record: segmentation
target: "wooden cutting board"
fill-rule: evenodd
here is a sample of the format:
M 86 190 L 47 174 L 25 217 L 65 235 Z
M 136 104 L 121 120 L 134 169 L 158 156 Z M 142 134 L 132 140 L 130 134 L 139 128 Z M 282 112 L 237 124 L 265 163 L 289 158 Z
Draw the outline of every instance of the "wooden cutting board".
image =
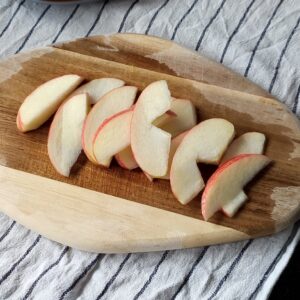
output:
M 23 225 L 51 239 L 79 249 L 96 252 L 133 252 L 192 247 L 234 241 L 272 234 L 295 222 L 300 216 L 300 126 L 298 120 L 285 106 L 274 99 L 266 92 L 244 78 L 228 69 L 174 43 L 154 37 L 130 34 L 119 34 L 110 36 L 98 36 L 65 43 L 16 55 L 0 62 L 0 210 Z M 232 219 L 218 213 L 208 222 L 204 222 L 201 215 L 200 195 L 185 207 L 173 197 L 168 181 L 158 180 L 154 183 L 149 182 L 140 170 L 127 171 L 114 164 L 109 170 L 93 165 L 82 154 L 69 179 L 56 173 L 47 156 L 47 137 L 50 121 L 38 130 L 24 134 L 17 131 L 15 121 L 18 109 L 24 98 L 39 85 L 52 78 L 69 73 L 75 73 L 89 80 L 101 77 L 117 77 L 142 89 L 151 82 L 162 79 L 167 80 L 173 97 L 190 99 L 199 109 L 199 120 L 215 117 L 225 118 L 234 124 L 238 134 L 250 131 L 258 131 L 267 135 L 266 155 L 273 159 L 273 164 L 259 175 L 246 189 L 249 200 L 236 216 Z M 200 166 L 205 178 L 212 172 L 212 168 Z

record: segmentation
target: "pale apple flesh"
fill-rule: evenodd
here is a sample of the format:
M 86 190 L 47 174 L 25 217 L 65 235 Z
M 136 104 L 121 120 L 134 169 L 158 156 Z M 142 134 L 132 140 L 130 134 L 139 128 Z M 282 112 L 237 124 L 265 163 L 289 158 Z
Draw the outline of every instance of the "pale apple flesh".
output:
M 163 130 L 168 132 L 174 137 L 180 134 L 185 131 L 189 130 L 197 124 L 197 115 L 195 107 L 190 100 L 172 98 L 171 107 L 171 111 L 176 114 L 176 118 L 173 118 L 166 121 L 159 127 Z
M 260 154 L 243 154 L 235 157 L 225 163 L 215 171 L 208 181 L 202 196 L 202 214 L 205 220 L 207 220 L 211 217 L 218 211 L 222 209 L 227 216 L 233 216 L 244 202 L 246 201 L 247 197 L 243 190 L 244 186 L 255 177 L 254 176 L 271 162 L 269 158 Z
M 81 94 L 73 97 L 61 105 L 61 106 L 55 115 L 50 128 L 48 139 L 48 153 L 52 164 L 57 171 L 62 175 L 68 177 L 71 169 L 77 160 L 82 150 L 81 139 L 81 134 L 84 121 L 90 108 L 89 98 L 87 94 Z
M 76 89 L 70 96 L 71 97 L 78 94 L 86 93 L 89 95 L 91 104 L 95 104 L 107 93 L 116 88 L 122 87 L 126 83 L 122 80 L 114 78 L 98 78 L 100 79 L 95 79 L 90 81 Z
M 244 134 L 235 139 L 230 145 L 224 155 L 222 159 L 220 164 L 222 164 L 228 161 L 234 157 L 241 154 L 263 154 L 265 142 L 266 139 L 264 134 L 257 132 L 248 132 Z
M 134 156 L 140 168 L 145 172 L 152 176 L 162 176 L 166 175 L 168 168 L 168 160 L 170 148 L 171 138 L 170 134 L 156 127 L 152 123 L 153 121 L 170 109 L 171 103 L 171 96 L 166 81 L 163 80 L 152 83 L 145 88 L 138 99 L 133 113 L 131 125 L 131 145 Z
M 30 95 L 26 97 L 19 109 L 17 117 L 17 126 L 20 131 L 25 132 L 39 128 L 42 124 L 46 122 L 56 111 L 60 105 L 65 99 L 83 80 L 81 76 L 70 74 L 72 75 L 65 75 L 58 77 L 46 82 L 34 90 Z
M 94 106 L 88 115 L 85 121 L 83 130 L 82 135 L 82 143 L 84 151 L 87 156 L 93 163 L 97 164 L 97 161 L 93 153 L 93 141 L 96 133 L 100 125 L 108 118 L 122 111 L 130 108 L 133 104 L 135 100 L 137 92 L 137 88 L 132 86 L 126 86 L 117 88 L 104 95 Z
M 238 210 L 243 204 L 247 199 L 247 196 L 243 190 L 241 190 L 231 201 L 223 205 L 222 210 L 226 216 L 227 215 L 229 217 L 233 217 Z
M 139 167 L 135 159 L 130 145 L 123 150 L 115 156 L 116 160 L 121 167 L 126 169 L 131 170 L 135 169 Z M 167 112 L 153 121 L 152 124 L 160 128 L 164 124 L 177 117 L 177 115 L 172 111 L 167 111 Z M 151 176 L 147 174 L 148 179 L 150 179 L 150 177 L 152 182 L 152 177 Z
M 199 194 L 204 187 L 204 182 L 199 169 L 196 163 L 218 164 L 223 154 L 232 140 L 235 134 L 234 127 L 231 123 L 223 119 L 214 118 L 201 122 L 190 130 L 183 139 L 174 155 L 171 167 L 170 176 L 171 190 L 180 203 L 186 204 Z
M 161 177 L 153 177 L 146 173 L 145 174 L 148 179 L 152 182 L 154 178 L 168 180 L 170 180 L 170 172 L 173 159 L 174 155 L 175 155 L 176 151 L 183 139 L 186 135 L 188 132 L 189 131 L 183 132 L 182 133 L 173 138 L 172 137 L 170 149 L 168 166 L 168 170 L 166 175 Z
M 121 112 L 104 121 L 100 126 L 96 134 L 94 139 L 93 152 L 98 164 L 103 165 L 101 166 L 109 167 L 112 160 L 115 155 L 129 146 L 130 146 L 130 127 L 133 109 L 129 109 Z
M 131 170 L 135 169 L 139 167 L 135 159 L 132 151 L 131 146 L 126 147 L 126 148 L 115 155 L 115 158 L 117 162 L 122 168 L 126 169 Z

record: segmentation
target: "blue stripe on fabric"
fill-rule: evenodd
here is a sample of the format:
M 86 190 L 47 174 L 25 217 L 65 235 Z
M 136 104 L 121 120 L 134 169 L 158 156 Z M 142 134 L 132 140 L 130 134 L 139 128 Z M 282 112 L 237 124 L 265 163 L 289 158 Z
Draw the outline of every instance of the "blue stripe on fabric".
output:
M 224 5 L 227 0 L 223 0 L 213 16 L 212 17 L 208 23 L 205 27 L 199 39 L 196 47 L 195 50 L 198 51 L 200 47 L 204 37 L 208 29 L 216 18 L 220 12 Z
M 182 290 L 188 282 L 194 271 L 199 264 L 203 258 L 205 254 L 209 248 L 210 247 L 204 247 L 200 254 L 192 266 L 192 267 L 187 275 L 184 279 L 183 281 L 171 299 L 174 300 Z
M 0 285 L 9 277 L 20 263 L 29 255 L 33 248 L 37 245 L 40 240 L 41 236 L 39 235 L 31 245 L 25 252 L 11 267 L 4 275 L 3 274 L 0 280 Z
M 240 28 L 247 16 L 251 8 L 256 0 L 252 0 L 246 9 L 242 17 L 238 23 L 236 27 L 228 39 L 223 51 L 222 55 L 221 56 L 220 63 L 223 63 L 224 58 L 231 42 L 233 38 L 238 32 Z
M 299 17 L 288 38 L 283 49 L 277 62 L 274 74 L 270 84 L 269 89 L 268 91 L 271 93 L 278 75 L 282 60 L 282 59 L 286 52 L 290 42 L 291 41 L 294 34 L 295 34 L 296 30 L 299 25 L 300 21 L 300 17 Z
M 106 284 L 102 291 L 100 293 L 97 297 L 96 299 L 99 300 L 106 294 L 110 287 L 116 279 L 121 271 L 128 260 L 130 258 L 131 254 L 127 254 L 123 261 L 121 263 L 117 270 L 114 274 Z
M 87 274 L 96 264 L 99 260 L 102 255 L 103 254 L 98 254 L 84 269 L 79 275 L 79 276 L 75 278 L 75 279 L 69 287 L 63 292 L 59 298 L 59 300 L 60 300 L 64 299 L 67 294 L 69 293 L 75 288 L 79 281 L 83 279 Z
M 241 250 L 238 255 L 234 260 L 230 266 L 226 273 L 219 283 L 214 291 L 208 299 L 208 300 L 212 300 L 218 293 L 222 287 L 239 262 L 248 248 L 252 244 L 253 240 L 249 240 Z
M 128 10 L 126 12 L 123 18 L 119 28 L 118 33 L 121 33 L 122 31 L 128 16 L 131 11 L 134 7 L 139 1 L 140 0 L 135 0 L 130 6 Z
M 59 31 L 53 40 L 52 43 L 55 43 L 69 22 L 74 16 L 78 9 L 79 9 L 80 5 L 79 4 L 75 6 L 75 7 L 67 19 L 64 23 Z
M 145 32 L 146 35 L 148 35 L 149 31 L 151 28 L 156 18 L 159 13 L 167 4 L 170 0 L 166 0 L 157 10 L 152 17 L 149 23 Z
M 154 277 L 158 271 L 160 266 L 166 258 L 169 252 L 170 251 L 165 251 L 162 256 L 161 258 L 155 267 L 153 271 L 150 275 L 148 279 L 143 286 L 135 296 L 133 299 L 133 300 L 137 300 L 145 291 L 152 281 Z
M 251 300 L 255 297 L 262 286 L 270 274 L 274 269 L 278 262 L 281 258 L 285 252 L 286 250 L 293 240 L 295 238 L 296 234 L 300 227 L 300 222 L 299 222 L 294 225 L 291 233 L 281 249 L 278 253 L 275 258 L 266 271 L 263 276 L 254 290 L 251 294 L 249 298 L 249 300 Z
M 1 243 L 3 239 L 7 236 L 15 225 L 16 223 L 14 220 L 9 227 L 3 234 L 0 238 L 0 243 Z
M 171 40 L 174 40 L 178 30 L 184 20 L 191 12 L 197 3 L 198 1 L 199 0 L 195 0 L 192 4 L 191 6 L 182 17 L 179 21 L 175 27 L 174 31 L 172 35 Z
M 267 23 L 260 36 L 253 50 L 252 51 L 251 56 L 250 58 L 244 74 L 245 77 L 247 77 L 253 61 L 255 55 L 258 48 L 266 33 L 270 25 L 278 10 L 282 4 L 284 0 L 280 0 L 273 12 Z
M 24 4 L 25 0 L 21 1 L 23 2 L 20 2 L 17 8 L 14 12 L 12 16 L 4 28 L 0 34 L 0 38 L 2 37 L 7 30 L 11 24 L 13 20 L 19 11 L 22 5 Z
M 299 99 L 300 93 L 300 83 L 298 87 L 298 88 L 294 102 L 294 104 L 292 110 L 295 114 L 296 113 Z
M 96 18 L 94 22 L 88 31 L 86 35 L 86 37 L 88 37 L 94 29 L 95 27 L 98 23 L 106 6 L 108 4 L 109 0 L 105 0 L 98 13 Z
M 40 15 L 38 19 L 29 32 L 21 45 L 15 53 L 16 54 L 20 52 L 24 47 L 28 41 L 35 29 L 40 22 L 43 18 L 49 9 L 50 9 L 51 5 L 48 5 L 44 10 L 41 15 Z
M 69 248 L 70 247 L 65 247 L 60 255 L 57 260 L 53 263 L 40 274 L 37 278 L 32 284 L 26 293 L 23 299 L 24 300 L 28 299 L 29 297 L 32 293 L 35 287 L 42 278 L 51 270 L 56 266 L 57 266 L 66 253 L 68 252 Z

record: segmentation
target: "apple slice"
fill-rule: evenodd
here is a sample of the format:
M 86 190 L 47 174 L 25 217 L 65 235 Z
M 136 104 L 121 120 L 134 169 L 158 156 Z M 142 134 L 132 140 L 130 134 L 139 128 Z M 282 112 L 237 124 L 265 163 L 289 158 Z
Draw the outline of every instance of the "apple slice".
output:
M 93 152 L 98 164 L 103 165 L 101 166 L 109 167 L 112 160 L 115 155 L 129 146 L 130 146 L 130 128 L 133 111 L 133 108 L 126 110 L 121 112 L 107 119 L 102 123 L 98 129 L 94 139 Z
M 119 165 L 123 168 L 130 170 L 132 170 L 139 167 L 136 161 L 132 152 L 131 146 L 129 146 L 117 154 L 116 153 L 115 158 Z M 172 111 L 167 111 L 167 112 L 153 121 L 152 124 L 160 128 L 164 124 L 170 120 L 175 118 L 178 116 Z M 147 174 L 146 176 L 152 181 L 152 177 L 151 176 Z
M 189 131 L 180 144 L 174 156 L 171 167 L 170 178 L 171 188 L 175 196 L 182 204 L 186 204 L 194 198 L 204 187 L 204 182 L 197 165 L 199 162 L 211 164 L 218 164 L 223 154 L 234 137 L 234 126 L 228 121 L 223 119 L 213 118 L 200 123 Z
M 115 155 L 115 158 L 117 162 L 121 167 L 126 169 L 131 170 L 135 169 L 139 167 L 133 155 L 133 153 L 130 145 L 123 150 L 119 152 L 119 153 Z
M 234 157 L 241 154 L 263 154 L 264 147 L 266 138 L 264 134 L 257 132 L 249 132 L 240 136 L 234 140 L 228 148 L 223 157 L 220 164 L 222 164 L 228 161 Z
M 82 143 L 84 151 L 87 156 L 93 163 L 97 164 L 96 160 L 93 153 L 93 141 L 98 128 L 104 121 L 106 119 L 116 114 L 117 113 L 129 108 L 132 106 L 135 100 L 137 92 L 137 88 L 132 86 L 125 86 L 118 88 L 114 89 L 108 93 L 103 96 L 92 109 L 88 115 L 84 124 L 82 135 Z
M 99 78 L 101 79 L 96 79 L 92 80 L 81 86 L 72 93 L 71 96 L 73 96 L 79 94 L 86 93 L 90 96 L 90 100 L 91 104 L 93 104 L 97 103 L 102 96 L 114 89 L 117 88 L 121 87 L 125 85 L 125 82 L 119 79 L 113 78 Z
M 194 106 L 191 101 L 183 99 L 180 99 L 172 98 L 171 107 L 171 111 L 176 114 L 177 117 L 175 118 L 170 119 L 163 124 L 160 128 L 170 133 L 173 137 L 176 136 L 181 133 L 190 129 L 196 125 L 197 123 L 197 117 L 196 110 Z
M 134 156 L 138 164 L 142 170 L 152 176 L 162 176 L 166 175 L 168 168 L 168 160 L 170 148 L 171 134 L 168 133 L 156 127 L 152 123 L 153 121 L 170 109 L 171 103 L 170 91 L 169 90 L 166 81 L 162 80 L 151 83 L 145 88 L 138 99 L 133 113 L 131 125 L 131 145 Z
M 63 101 L 83 80 L 81 76 L 70 74 L 72 75 L 64 75 L 53 79 L 43 84 L 34 90 L 30 95 L 26 97 L 22 105 L 20 106 L 17 117 L 17 126 L 20 131 L 25 132 L 36 129 L 49 119 L 55 112 Z
M 170 178 L 170 171 L 174 155 L 175 155 L 176 151 L 183 139 L 186 135 L 188 132 L 187 130 L 186 132 L 182 132 L 182 133 L 173 138 L 172 137 L 171 143 L 169 157 L 168 166 L 168 170 L 166 175 L 161 177 L 153 177 L 146 173 L 145 174 L 147 178 L 151 181 L 155 178 L 169 180 Z
M 63 103 L 55 115 L 49 131 L 48 140 L 48 151 L 49 157 L 55 169 L 62 175 L 68 177 L 72 167 L 77 160 L 82 149 L 81 140 L 81 136 L 83 124 L 90 108 L 89 98 L 87 94 L 81 94 L 73 97 Z
M 244 202 L 246 201 L 247 197 L 242 188 L 261 170 L 271 162 L 269 158 L 263 155 L 257 154 L 243 154 L 235 157 L 227 162 L 217 169 L 207 182 L 207 185 L 202 196 L 202 213 L 205 220 L 208 220 L 217 211 L 222 209 L 226 215 L 232 217 Z

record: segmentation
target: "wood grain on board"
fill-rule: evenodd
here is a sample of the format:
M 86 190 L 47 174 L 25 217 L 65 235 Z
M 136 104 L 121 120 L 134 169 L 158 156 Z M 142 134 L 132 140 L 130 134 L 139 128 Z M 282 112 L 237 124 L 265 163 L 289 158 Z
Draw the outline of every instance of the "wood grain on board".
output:
M 117 252 L 121 251 L 137 251 L 186 247 L 238 240 L 243 238 L 267 235 L 282 229 L 299 218 L 300 210 L 300 129 L 299 122 L 285 106 L 275 100 L 260 88 L 222 66 L 176 44 L 158 38 L 127 34 L 119 34 L 78 40 L 15 56 L 0 62 L 0 166 L 0 177 L 3 181 L 6 173 L 11 174 L 7 180 L 8 188 L 4 188 L 5 183 L 1 182 L 2 198 L 0 204 L 0 209 L 23 224 L 57 241 L 91 251 Z M 198 109 L 199 121 L 213 117 L 223 117 L 234 124 L 238 135 L 248 131 L 258 131 L 267 135 L 266 155 L 274 162 L 256 178 L 246 189 L 249 200 L 236 216 L 231 219 L 218 213 L 209 221 L 222 226 L 213 226 L 215 235 L 211 234 L 212 224 L 202 221 L 200 195 L 184 207 L 173 197 L 168 181 L 158 180 L 153 183 L 149 182 L 140 170 L 128 171 L 113 164 L 110 170 L 92 165 L 82 154 L 72 172 L 70 178 L 65 178 L 56 173 L 47 156 L 47 137 L 50 121 L 38 130 L 24 134 L 17 131 L 15 120 L 18 109 L 24 98 L 39 85 L 52 78 L 73 72 L 89 80 L 101 77 L 116 77 L 125 80 L 127 84 L 136 86 L 141 90 L 151 82 L 162 79 L 166 79 L 173 96 L 190 99 Z M 111 234 L 114 238 L 109 247 L 101 248 L 101 236 L 96 247 L 87 230 L 99 226 L 95 232 L 101 232 L 104 222 L 85 222 L 85 231 L 72 244 L 69 237 L 76 233 L 75 228 L 69 229 L 76 219 L 70 217 L 72 202 L 64 192 L 71 191 L 74 196 L 77 190 L 81 197 L 80 208 L 87 211 L 98 205 L 99 219 L 103 218 L 103 199 L 108 202 L 112 199 L 111 211 L 117 210 L 118 203 L 123 209 L 124 199 L 129 200 L 128 213 L 123 212 L 113 219 L 116 225 L 111 227 Z M 64 223 L 70 221 L 69 226 L 63 226 L 60 233 L 48 213 L 52 215 L 56 208 L 50 203 L 35 203 L 35 201 L 51 202 L 51 193 L 43 197 L 43 189 L 56 184 L 59 192 L 53 199 L 57 205 L 62 204 L 58 216 Z M 160 226 L 158 219 L 148 217 L 152 214 L 174 220 L 171 224 L 174 229 L 170 237 L 170 228 Z M 123 230 L 128 230 L 127 246 L 120 247 L 121 239 L 117 240 L 117 229 L 120 230 L 121 223 Z M 199 166 L 206 179 L 213 170 L 212 166 Z M 129 214 L 134 220 L 134 213 L 137 220 L 144 220 L 144 226 L 134 226 L 134 222 L 127 219 Z M 34 207 L 39 205 L 46 210 L 39 216 L 34 214 Z M 35 181 L 44 183 L 31 189 L 29 184 Z M 49 219 L 45 226 L 36 221 Z M 88 195 L 100 200 L 86 201 Z M 191 230 L 191 224 L 199 224 L 199 228 Z M 144 238 L 148 229 L 149 238 L 146 243 Z M 175 245 L 176 233 L 181 242 Z M 102 245 L 109 235 L 102 236 Z M 138 235 L 144 243 L 138 245 Z M 86 244 L 88 238 L 95 247 Z M 35 195 L 34 200 L 28 198 L 31 193 Z M 11 200 L 10 205 L 5 200 L 5 196 Z M 30 213 L 24 214 L 25 205 Z M 87 216 L 83 212 L 82 219 L 87 220 Z M 35 177 L 27 173 L 41 176 L 46 178 Z M 14 181 L 16 194 L 12 196 L 14 189 Z M 110 198 L 102 193 L 114 196 Z M 190 242 L 182 242 L 183 238 Z M 76 199 L 75 206 L 80 199 Z M 152 220 L 156 220 L 155 227 Z M 73 186 L 60 183 L 68 183 Z

